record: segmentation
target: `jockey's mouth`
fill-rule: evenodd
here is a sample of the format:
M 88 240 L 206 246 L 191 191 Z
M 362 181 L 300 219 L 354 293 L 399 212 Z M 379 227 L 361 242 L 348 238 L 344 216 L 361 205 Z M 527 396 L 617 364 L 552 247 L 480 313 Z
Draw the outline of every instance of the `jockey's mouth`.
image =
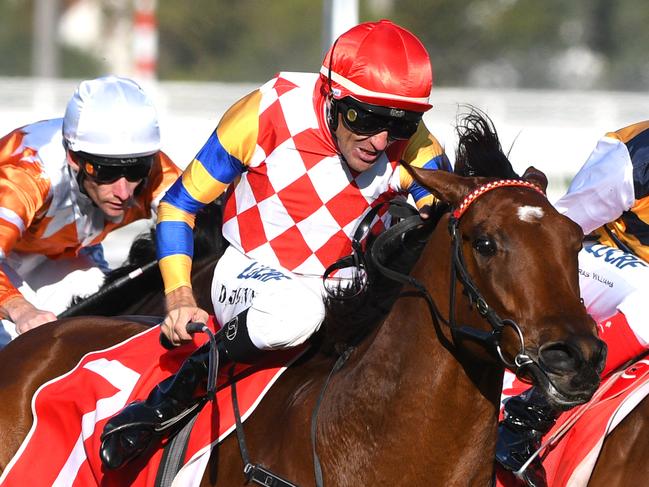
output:
M 362 148 L 358 148 L 358 157 L 364 162 L 368 164 L 373 164 L 377 160 L 381 153 L 381 152 L 375 150 L 371 150 Z

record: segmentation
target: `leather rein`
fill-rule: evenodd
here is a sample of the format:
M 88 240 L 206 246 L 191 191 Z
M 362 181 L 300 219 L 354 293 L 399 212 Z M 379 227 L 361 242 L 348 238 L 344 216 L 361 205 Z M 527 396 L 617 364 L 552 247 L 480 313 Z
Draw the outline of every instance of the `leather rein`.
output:
M 379 235 L 368 251 L 369 257 L 378 271 L 392 280 L 414 287 L 426 300 L 434 320 L 440 321 L 451 329 L 455 340 L 458 335 L 479 342 L 487 348 L 494 351 L 504 365 L 517 371 L 524 366 L 540 367 L 525 351 L 524 337 L 519 325 L 513 320 L 501 318 L 487 303 L 467 271 L 462 250 L 459 223 L 461 217 L 475 200 L 487 192 L 501 187 L 515 187 L 528 188 L 545 195 L 539 187 L 527 181 L 506 179 L 488 183 L 479 187 L 466 197 L 458 208 L 451 213 L 448 226 L 452 245 L 449 311 L 449 320 L 443 317 L 430 294 L 423 284 L 413 277 L 388 268 L 382 261 L 385 256 L 388 241 L 393 241 L 396 235 L 402 238 L 407 232 L 425 224 L 415 209 L 404 201 L 398 200 L 382 203 L 371 208 L 360 222 L 352 238 L 352 254 L 341 259 L 327 268 L 323 275 L 323 281 L 342 268 L 353 267 L 365 275 L 360 284 L 360 290 L 352 296 L 342 297 L 337 295 L 336 299 L 351 299 L 367 287 L 367 265 L 361 243 L 370 231 L 373 220 L 378 216 L 380 208 L 388 203 L 391 216 L 403 219 Z M 296 485 L 265 468 L 251 462 L 246 443 L 239 411 L 235 384 L 233 380 L 232 394 L 238 440 L 244 466 L 244 473 L 247 481 L 266 487 L 297 487 Z M 318 414 L 331 378 L 345 365 L 354 349 L 352 345 L 341 353 L 327 377 L 317 398 L 311 418 L 311 441 L 316 487 L 324 487 L 324 482 L 321 464 L 316 450 Z M 455 316 L 456 280 L 461 283 L 470 302 L 484 319 L 490 323 L 492 331 L 488 332 L 465 325 L 458 325 Z M 519 337 L 520 350 L 511 362 L 502 353 L 500 343 L 503 330 L 509 325 Z
M 480 343 L 497 356 L 505 366 L 517 372 L 520 368 L 532 366 L 541 368 L 526 352 L 524 337 L 521 328 L 514 320 L 501 318 L 495 310 L 490 307 L 467 271 L 462 249 L 459 225 L 460 219 L 471 205 L 481 196 L 490 191 L 505 187 L 527 188 L 546 195 L 538 186 L 523 180 L 504 179 L 487 183 L 477 188 L 467 196 L 457 208 L 453 210 L 449 218 L 448 227 L 451 238 L 451 267 L 448 320 L 444 318 L 424 285 L 413 277 L 390 269 L 383 264 L 380 252 L 383 240 L 389 238 L 386 234 L 400 225 L 407 224 L 409 229 L 423 223 L 418 214 L 398 224 L 379 236 L 370 250 L 370 258 L 375 267 L 385 276 L 398 282 L 412 286 L 425 298 L 434 319 L 448 326 L 451 330 L 455 341 L 459 336 Z M 455 315 L 456 291 L 456 280 L 461 283 L 470 303 L 491 326 L 491 331 L 480 330 L 471 326 L 458 324 Z M 503 353 L 501 346 L 502 331 L 509 326 L 517 335 L 520 345 L 519 351 L 511 361 Z M 408 224 L 408 220 L 413 220 Z

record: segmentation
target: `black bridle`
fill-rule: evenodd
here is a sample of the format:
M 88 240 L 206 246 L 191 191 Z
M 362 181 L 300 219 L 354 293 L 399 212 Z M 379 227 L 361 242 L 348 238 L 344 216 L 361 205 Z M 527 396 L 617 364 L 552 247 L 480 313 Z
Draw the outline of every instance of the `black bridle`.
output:
M 525 367 L 541 367 L 527 354 L 523 333 L 519 326 L 513 319 L 502 319 L 481 294 L 467 270 L 462 250 L 459 222 L 463 214 L 477 198 L 494 189 L 505 187 L 514 187 L 527 188 L 544 194 L 540 188 L 528 181 L 505 179 L 491 182 L 480 186 L 465 198 L 459 207 L 452 212 L 449 218 L 448 227 L 451 238 L 451 266 L 448 319 L 444 318 L 425 286 L 414 277 L 397 272 L 384 265 L 379 253 L 373 250 L 381 247 L 381 239 L 387 232 L 379 236 L 370 250 L 370 257 L 375 267 L 385 276 L 398 282 L 412 286 L 426 299 L 433 318 L 449 327 L 455 340 L 465 338 L 480 343 L 497 356 L 504 365 L 516 372 Z M 455 314 L 456 290 L 456 281 L 460 282 L 470 303 L 491 326 L 492 331 L 484 331 L 468 325 L 458 325 Z M 501 346 L 502 333 L 507 326 L 511 328 L 519 339 L 520 348 L 513 360 L 509 360 L 503 353 Z M 417 215 L 401 223 L 405 223 L 411 220 L 410 227 L 421 225 L 423 221 Z
M 493 189 L 504 187 L 528 188 L 545 195 L 541 189 L 532 183 L 522 180 L 505 179 L 488 183 L 479 187 L 466 197 L 458 208 L 453 211 L 449 219 L 448 227 L 451 238 L 451 265 L 449 311 L 449 320 L 443 317 L 429 292 L 424 285 L 412 276 L 388 268 L 383 262 L 395 234 L 402 237 L 409 231 L 427 224 L 412 207 L 399 200 L 379 204 L 369 210 L 358 225 L 352 239 L 352 254 L 341 259 L 330 266 L 324 272 L 323 281 L 327 280 L 334 272 L 343 268 L 353 267 L 367 278 L 367 266 L 362 249 L 361 240 L 367 236 L 372 222 L 384 204 L 389 204 L 391 214 L 402 220 L 388 229 L 378 236 L 368 251 L 369 257 L 374 267 L 383 275 L 397 282 L 414 287 L 426 300 L 434 321 L 443 323 L 450 328 L 455 342 L 459 336 L 479 342 L 495 354 L 505 366 L 514 370 L 517 374 L 523 367 L 532 367 L 542 371 L 541 367 L 526 353 L 524 337 L 519 325 L 512 319 L 503 319 L 489 306 L 467 271 L 463 255 L 459 227 L 460 218 L 471 204 L 480 196 Z M 323 487 L 324 483 L 320 461 L 316 450 L 318 413 L 332 376 L 342 368 L 354 350 L 354 346 L 349 346 L 338 358 L 324 383 L 315 405 L 311 420 L 311 440 L 316 487 Z M 456 280 L 461 283 L 470 302 L 482 317 L 488 321 L 492 328 L 491 332 L 483 331 L 467 325 L 458 325 L 455 315 L 456 289 Z M 520 350 L 511 362 L 503 354 L 500 343 L 503 331 L 506 327 L 511 327 L 518 336 L 520 343 Z M 361 279 L 359 291 L 346 299 L 356 296 L 367 288 L 367 279 Z M 325 290 L 333 297 L 329 289 L 325 284 Z M 341 295 L 334 298 L 341 299 Z

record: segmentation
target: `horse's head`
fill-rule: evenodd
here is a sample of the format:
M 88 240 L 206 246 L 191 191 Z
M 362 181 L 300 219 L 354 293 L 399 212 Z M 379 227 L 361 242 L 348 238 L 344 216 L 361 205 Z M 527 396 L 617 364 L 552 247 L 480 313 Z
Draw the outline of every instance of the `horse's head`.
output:
M 605 346 L 597 337 L 595 322 L 587 313 L 579 294 L 577 254 L 581 247 L 583 235 L 579 226 L 555 210 L 544 194 L 546 179 L 539 171 L 529 170 L 523 180 L 497 180 L 479 177 L 463 177 L 441 171 L 410 169 L 414 177 L 440 199 L 456 210 L 447 217 L 451 240 L 451 264 L 457 277 L 455 284 L 451 284 L 451 303 L 455 302 L 448 322 L 457 329 L 465 325 L 473 327 L 461 330 L 454 335 L 465 343 L 480 341 L 514 371 L 530 378 L 541 387 L 554 405 L 565 408 L 588 400 L 599 385 L 599 374 L 605 361 Z

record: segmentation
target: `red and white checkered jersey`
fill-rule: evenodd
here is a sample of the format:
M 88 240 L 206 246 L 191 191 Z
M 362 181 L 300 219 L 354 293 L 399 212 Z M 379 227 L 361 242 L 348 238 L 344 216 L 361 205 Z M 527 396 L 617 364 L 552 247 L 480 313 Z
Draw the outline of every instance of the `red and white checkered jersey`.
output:
M 325 119 L 326 109 L 318 74 L 282 72 L 257 90 L 235 104 L 226 114 L 203 148 L 163 199 L 158 226 L 159 254 L 167 291 L 189 284 L 186 259 L 191 255 L 191 241 L 187 244 L 182 235 L 191 237 L 191 232 L 179 231 L 178 224 L 192 225 L 191 215 L 202 205 L 216 198 L 230 183 L 224 211 L 223 234 L 230 243 L 249 257 L 269 265 L 277 264 L 298 274 L 319 275 L 332 263 L 351 252 L 351 237 L 362 216 L 373 206 L 410 190 L 419 206 L 433 202 L 433 197 L 417 185 L 401 165 L 401 161 L 420 167 L 449 170 L 450 164 L 440 145 L 421 122 L 417 133 L 409 141 L 395 141 L 368 170 L 358 174 L 351 170 L 338 153 Z M 384 212 L 374 223 L 375 231 L 388 224 L 389 215 Z

